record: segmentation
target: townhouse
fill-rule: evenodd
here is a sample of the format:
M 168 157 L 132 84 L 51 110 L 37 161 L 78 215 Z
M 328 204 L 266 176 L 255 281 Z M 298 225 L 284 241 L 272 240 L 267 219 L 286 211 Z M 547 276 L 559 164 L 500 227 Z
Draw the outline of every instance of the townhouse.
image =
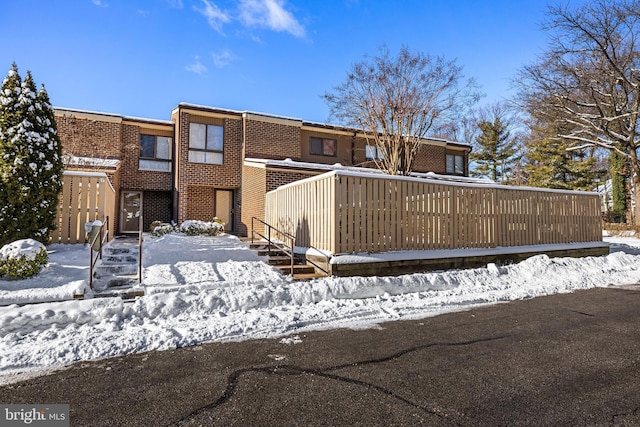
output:
M 105 173 L 117 194 L 115 212 L 119 213 L 114 221 L 118 233 L 138 232 L 138 218 L 143 215 L 145 231 L 154 220 L 181 222 L 188 219 L 211 221 L 214 216 L 223 221 L 228 232 L 246 236 L 250 231 L 252 217 L 264 218 L 265 193 L 286 184 L 341 167 L 375 167 L 376 150 L 359 130 L 255 112 L 231 110 L 181 103 L 171 113 L 170 120 L 158 120 L 62 108 L 56 108 L 56 119 L 65 157 L 66 170 L 100 171 Z M 414 168 L 416 172 L 467 176 L 469 145 L 440 139 L 425 139 L 417 156 Z

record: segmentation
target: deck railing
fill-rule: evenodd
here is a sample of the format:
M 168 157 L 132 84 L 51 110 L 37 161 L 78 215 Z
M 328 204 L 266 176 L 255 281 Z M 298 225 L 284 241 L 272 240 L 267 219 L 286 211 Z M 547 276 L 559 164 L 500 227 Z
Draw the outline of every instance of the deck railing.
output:
M 292 183 L 266 194 L 265 221 L 296 237 L 295 246 L 318 248 L 336 254 L 344 253 L 450 249 L 485 248 L 602 241 L 598 195 L 593 193 L 439 181 L 431 179 L 358 174 L 346 171 L 335 171 Z

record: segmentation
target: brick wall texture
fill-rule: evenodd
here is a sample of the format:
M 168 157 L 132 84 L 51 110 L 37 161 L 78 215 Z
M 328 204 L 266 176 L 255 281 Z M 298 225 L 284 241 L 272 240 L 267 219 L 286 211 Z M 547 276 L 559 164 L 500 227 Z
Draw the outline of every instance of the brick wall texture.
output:
M 125 189 L 133 190 L 170 191 L 173 187 L 173 177 L 171 172 L 152 171 L 139 169 L 140 141 L 140 137 L 141 131 L 140 127 L 132 125 L 122 125 L 122 152 L 120 157 L 121 161 L 122 177 L 121 187 Z M 164 136 L 172 136 L 172 131 L 168 133 L 151 130 L 147 130 L 142 133 L 148 134 Z
M 246 123 L 246 137 L 245 157 L 250 158 L 279 159 L 289 158 L 293 160 L 300 160 L 302 156 L 301 153 L 301 129 L 297 126 L 254 120 L 248 120 Z
M 171 191 L 144 191 L 143 196 L 143 215 L 144 231 L 148 231 L 151 223 L 157 220 L 164 222 L 170 222 L 172 219 L 172 209 L 173 199 Z
M 423 144 L 416 155 L 413 170 L 416 172 L 433 172 L 438 174 L 442 174 L 446 173 L 446 163 L 445 159 L 446 155 L 446 149 L 444 146 L 430 145 Z
M 264 203 L 266 191 L 266 169 L 262 168 L 244 166 L 242 177 L 242 190 L 240 212 L 241 219 L 238 230 L 238 233 L 242 235 L 250 235 L 252 224 L 252 216 L 264 220 Z M 263 232 L 264 230 L 262 224 L 255 223 L 256 231 Z
M 118 160 L 121 156 L 121 143 L 122 139 L 121 134 L 122 129 L 119 123 L 110 122 L 80 118 L 68 114 L 56 116 L 58 131 L 63 147 L 63 153 L 69 153 L 79 157 L 113 158 Z
M 178 127 L 176 166 L 178 170 L 175 187 L 179 195 L 177 214 L 179 222 L 189 219 L 198 219 L 211 221 L 213 214 L 213 190 L 210 196 L 202 192 L 202 188 L 213 188 L 239 189 L 241 180 L 242 148 L 242 121 L 228 118 L 220 119 L 197 115 L 186 112 L 179 112 Z M 222 125 L 224 129 L 223 165 L 194 163 L 188 161 L 189 141 L 189 126 L 191 122 L 196 123 Z M 235 211 L 239 211 L 239 204 L 236 196 Z M 191 188 L 197 186 L 201 189 Z
M 143 191 L 145 230 L 153 220 L 181 222 L 188 219 L 210 221 L 215 213 L 215 189 L 233 190 L 233 230 L 243 236 L 251 232 L 251 217 L 264 218 L 264 194 L 286 184 L 312 176 L 313 172 L 278 170 L 242 166 L 244 158 L 289 159 L 323 163 L 339 163 L 374 167 L 365 158 L 365 139 L 339 132 L 334 135 L 326 129 L 303 129 L 295 123 L 267 117 L 253 116 L 244 117 L 237 113 L 224 114 L 213 111 L 198 111 L 180 106 L 173 116 L 176 125 L 146 125 L 145 120 L 119 120 L 118 116 L 94 114 L 81 114 L 77 116 L 64 110 L 56 118 L 64 152 L 80 157 L 113 158 L 121 161 L 119 169 L 107 171 L 110 180 L 118 193 L 116 209 L 120 209 L 120 191 Z M 191 122 L 224 126 L 223 165 L 188 162 L 189 142 L 189 126 Z M 171 172 L 139 170 L 140 137 L 141 133 L 172 137 L 175 145 Z M 461 154 L 460 150 L 448 151 L 444 145 L 423 145 L 416 158 L 414 170 L 418 172 L 446 173 L 446 152 Z M 308 146 L 310 136 L 337 139 L 338 154 L 334 157 L 310 155 Z M 116 226 L 119 218 L 114 218 Z

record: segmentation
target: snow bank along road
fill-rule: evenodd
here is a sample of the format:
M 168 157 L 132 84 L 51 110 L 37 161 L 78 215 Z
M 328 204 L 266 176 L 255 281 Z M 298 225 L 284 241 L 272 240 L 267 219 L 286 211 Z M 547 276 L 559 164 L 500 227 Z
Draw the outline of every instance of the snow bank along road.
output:
M 640 291 L 626 290 L 620 287 L 591 289 L 482 307 L 416 320 L 382 323 L 378 328 L 333 330 L 299 333 L 279 338 L 211 343 L 173 350 L 138 354 L 73 365 L 68 369 L 20 383 L 0 387 L 0 402 L 51 402 L 71 404 L 71 425 L 121 425 L 125 426 L 200 425 L 425 425 L 430 426 L 525 425 L 603 425 L 623 426 L 640 425 L 640 342 L 637 326 L 640 322 Z
M 609 256 L 582 258 L 551 258 L 541 255 L 513 265 L 499 267 L 491 264 L 484 268 L 407 275 L 396 277 L 370 277 L 326 278 L 304 283 L 293 283 L 265 264 L 234 236 L 198 237 L 170 234 L 157 239 L 147 237 L 143 254 L 145 296 L 130 304 L 117 298 L 89 299 L 81 301 L 47 302 L 22 306 L 17 303 L 69 297 L 87 285 L 87 253 L 83 245 L 55 246 L 51 252 L 49 265 L 39 276 L 23 281 L 0 281 L 0 329 L 0 384 L 20 379 L 15 374 L 68 365 L 73 363 L 153 350 L 169 350 L 205 342 L 274 337 L 296 332 L 343 327 L 370 327 L 387 320 L 420 318 L 490 304 L 611 285 L 616 286 L 640 282 L 640 239 L 609 240 L 613 251 Z

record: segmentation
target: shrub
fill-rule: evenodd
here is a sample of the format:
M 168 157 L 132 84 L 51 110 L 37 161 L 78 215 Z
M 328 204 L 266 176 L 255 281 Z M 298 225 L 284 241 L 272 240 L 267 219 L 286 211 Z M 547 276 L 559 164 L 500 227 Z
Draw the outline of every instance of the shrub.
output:
M 0 277 L 6 277 L 10 279 L 24 279 L 38 274 L 48 261 L 48 257 L 46 249 L 42 244 L 31 239 L 26 239 L 14 242 L 4 246 L 0 251 Z
M 168 223 L 164 223 L 160 221 L 153 221 L 150 226 L 150 234 L 155 237 L 160 237 L 166 234 L 172 233 L 176 229 L 173 225 Z
M 193 220 L 184 221 L 181 225 L 180 230 L 185 234 L 189 236 L 205 235 L 215 236 L 224 233 L 224 226 L 221 221 L 214 218 L 214 222 L 208 222 Z

